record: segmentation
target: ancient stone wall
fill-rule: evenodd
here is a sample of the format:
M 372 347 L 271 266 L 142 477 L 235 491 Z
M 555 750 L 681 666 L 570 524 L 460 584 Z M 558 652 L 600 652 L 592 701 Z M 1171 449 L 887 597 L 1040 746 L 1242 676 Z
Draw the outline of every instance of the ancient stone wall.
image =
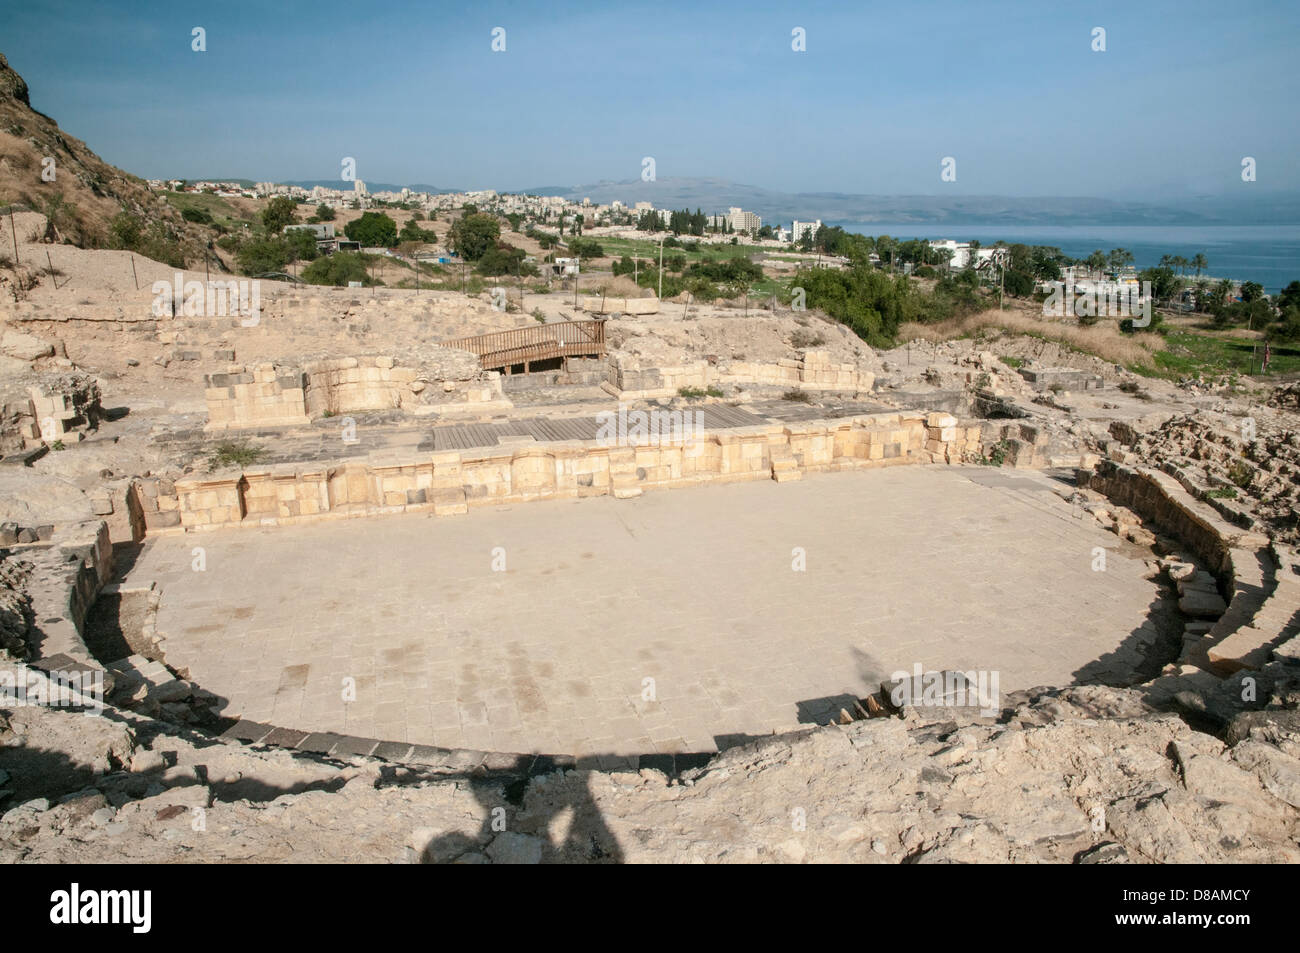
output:
M 43 443 L 78 441 L 82 439 L 84 432 L 97 426 L 102 411 L 99 386 L 94 378 L 80 374 L 68 374 L 40 381 L 27 387 L 25 395 L 16 395 L 4 400 L 0 410 L 0 454 L 39 447 Z
M 758 385 L 818 391 L 870 391 L 874 383 L 874 374 L 860 370 L 854 363 L 833 362 L 825 351 L 807 350 L 797 359 L 784 359 L 775 363 L 733 361 L 717 364 L 702 360 L 681 365 L 643 368 L 616 356 L 611 363 L 608 389 L 623 399 L 644 399 L 676 395 L 683 388 L 703 390 L 720 385 Z
M 397 365 L 391 356 L 325 359 L 307 362 L 300 366 L 271 363 L 248 367 L 233 365 L 228 373 L 206 375 L 205 395 L 209 411 L 208 431 L 281 426 L 305 426 L 318 417 L 369 411 L 400 409 L 420 415 L 473 405 L 510 407 L 501 390 L 499 373 L 478 373 L 466 380 L 430 380 L 431 375 L 417 368 Z
M 253 467 L 241 472 L 175 481 L 176 508 L 181 526 L 189 530 L 292 522 L 414 510 L 446 515 L 465 512 L 469 506 L 604 495 L 632 498 L 646 489 L 763 479 L 794 480 L 808 472 L 959 460 L 971 440 L 978 444 L 978 425 L 962 426 L 948 414 L 932 414 L 928 418 L 902 413 L 887 413 L 790 424 L 772 424 L 673 437 L 642 445 L 594 440 L 538 444 L 521 440 L 500 447 L 422 454 L 384 450 L 357 461 Z
M 1231 524 L 1199 502 L 1173 477 L 1155 470 L 1134 468 L 1104 460 L 1093 470 L 1078 470 L 1078 485 L 1101 492 L 1187 544 L 1217 577 L 1220 591 L 1227 601 L 1227 608 L 1191 653 L 1191 660 L 1221 675 L 1265 664 L 1275 648 L 1294 636 L 1300 615 L 1300 584 L 1291 559 L 1269 543 L 1267 537 Z

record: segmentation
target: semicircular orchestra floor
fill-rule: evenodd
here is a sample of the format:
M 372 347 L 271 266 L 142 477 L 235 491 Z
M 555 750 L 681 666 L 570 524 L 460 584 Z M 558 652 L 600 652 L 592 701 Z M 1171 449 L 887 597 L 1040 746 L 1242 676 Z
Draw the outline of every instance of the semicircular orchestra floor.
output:
M 225 713 L 293 728 L 455 748 L 602 756 L 713 750 L 741 737 L 828 718 L 849 700 L 874 691 L 892 672 L 942 668 L 997 673 L 1000 691 L 1081 680 L 1124 681 L 1142 661 L 1150 633 L 1140 628 L 1161 595 L 1138 554 L 1052 493 L 1049 477 L 985 468 L 910 467 L 816 475 L 794 483 L 761 482 L 653 492 L 631 501 L 597 498 L 478 509 L 455 519 L 400 516 L 157 538 L 148 543 L 128 582 L 157 581 L 163 592 L 158 624 L 168 662 L 223 699 Z M 1107 549 L 1105 570 L 1097 570 L 1096 547 Z

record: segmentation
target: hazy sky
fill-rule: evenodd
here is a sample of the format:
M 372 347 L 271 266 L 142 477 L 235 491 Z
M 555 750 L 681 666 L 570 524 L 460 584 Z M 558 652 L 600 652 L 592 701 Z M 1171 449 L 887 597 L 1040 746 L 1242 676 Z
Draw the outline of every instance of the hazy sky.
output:
M 666 2 L 501 3 L 209 2 L 1 1 L 0 49 L 30 85 L 33 105 L 114 164 L 145 177 L 239 176 L 261 180 L 337 178 L 343 156 L 355 156 L 360 179 L 504 190 L 638 178 L 643 156 L 655 157 L 658 176 L 712 176 L 783 191 L 1132 196 L 1239 190 L 1243 155 L 1256 158 L 1259 191 L 1300 190 L 1299 2 L 1135 2 L 863 0 L 848 3 Z M 956 183 L 940 182 L 941 158 L 956 158 Z M 191 51 L 193 27 L 205 28 L 207 52 Z M 1093 27 L 1105 28 L 1106 52 L 1091 50 Z M 795 27 L 806 30 L 806 52 L 791 50 Z M 505 52 L 492 51 L 493 28 L 505 29 Z

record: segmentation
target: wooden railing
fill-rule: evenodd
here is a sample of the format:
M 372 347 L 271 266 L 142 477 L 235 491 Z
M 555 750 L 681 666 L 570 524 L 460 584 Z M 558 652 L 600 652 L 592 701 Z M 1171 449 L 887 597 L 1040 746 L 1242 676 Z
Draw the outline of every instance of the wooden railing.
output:
M 587 356 L 602 356 L 605 352 L 604 320 L 586 320 L 544 324 L 440 342 L 440 346 L 470 351 L 478 356 L 482 369 L 496 369 L 564 357 Z

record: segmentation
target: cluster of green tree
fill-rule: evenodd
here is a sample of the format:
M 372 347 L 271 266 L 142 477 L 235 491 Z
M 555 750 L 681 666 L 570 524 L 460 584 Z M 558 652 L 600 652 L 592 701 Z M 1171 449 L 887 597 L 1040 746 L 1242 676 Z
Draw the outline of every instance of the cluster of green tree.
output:
M 793 286 L 804 288 L 807 306 L 820 309 L 847 326 L 874 347 L 891 347 L 900 325 L 907 322 L 934 322 L 980 310 L 984 305 L 978 290 L 978 279 L 973 270 L 942 278 L 931 292 L 926 292 L 905 276 L 889 276 L 865 262 L 859 262 L 844 270 L 817 268 L 801 270 L 793 281 Z
M 181 210 L 181 215 L 184 221 L 211 227 L 215 227 L 217 224 L 208 210 L 203 208 L 195 207 L 186 207 Z
M 480 274 L 488 276 L 506 276 L 535 277 L 541 274 L 533 263 L 523 261 L 527 254 L 523 250 L 502 242 L 498 242 L 479 256 L 475 270 Z
M 1160 266 L 1142 270 L 1138 275 L 1139 281 L 1150 283 L 1151 293 L 1154 299 L 1158 301 L 1168 301 L 1178 294 L 1183 288 L 1183 282 L 1168 266 Z
M 345 252 L 341 251 L 318 258 L 305 267 L 301 273 L 302 280 L 312 284 L 345 287 L 351 282 L 361 282 L 364 287 L 383 283 L 370 278 L 367 267 L 367 256 L 357 252 Z
M 637 219 L 637 226 L 639 230 L 652 232 L 667 231 L 675 235 L 689 234 L 695 236 L 702 236 L 711 231 L 730 234 L 733 230 L 724 218 L 721 228 L 709 228 L 709 218 L 698 207 L 695 212 L 685 209 L 671 211 L 666 225 L 656 210 L 643 210 Z
M 336 217 L 336 212 L 332 207 L 322 203 L 318 205 L 315 212 L 307 221 L 309 224 L 317 224 L 327 222 L 334 221 Z
M 685 273 L 688 278 L 701 277 L 711 281 L 732 284 L 738 284 L 742 282 L 755 282 L 764 278 L 762 266 L 740 257 L 727 258 L 698 261 L 691 264 Z
M 639 275 L 642 270 L 656 265 L 656 259 L 646 259 L 639 263 L 634 263 L 629 256 L 625 255 L 611 265 L 612 272 L 615 276 L 624 275 Z M 687 257 L 679 252 L 664 258 L 664 271 L 683 272 L 687 266 Z
M 348 239 L 359 242 L 363 247 L 375 247 L 390 248 L 395 247 L 398 241 L 398 232 L 395 220 L 381 212 L 366 211 L 358 218 L 348 222 L 344 229 L 344 234 Z
M 315 236 L 308 230 L 295 229 L 282 234 L 261 236 L 237 244 L 235 248 L 237 262 L 243 274 L 258 275 L 284 272 L 289 263 L 300 261 L 313 261 L 319 257 Z
M 538 242 L 542 249 L 551 249 L 560 243 L 560 238 L 556 235 L 541 231 L 530 225 L 525 229 L 525 235 Z
M 662 285 L 662 296 L 670 298 L 688 291 L 697 300 L 707 302 L 713 301 L 728 293 L 738 297 L 748 289 L 738 284 L 733 287 L 723 288 L 702 275 L 670 274 L 665 264 L 661 285 L 660 273 L 656 264 L 643 262 L 636 273 L 636 281 L 639 286 L 658 292 Z M 630 260 L 625 271 L 620 271 L 615 273 L 633 274 Z
M 1300 281 L 1292 281 L 1279 293 L 1276 303 L 1278 307 L 1278 317 L 1269 328 L 1268 334 L 1271 339 L 1288 342 L 1300 341 Z
M 603 247 L 595 239 L 572 238 L 568 244 L 568 250 L 571 256 L 586 259 L 600 258 L 606 256 Z
M 403 243 L 434 243 L 438 240 L 435 231 L 431 229 L 425 229 L 418 224 L 414 218 L 406 222 L 398 234 L 398 242 Z
M 1214 326 L 1220 328 L 1235 326 L 1245 326 L 1258 331 L 1264 331 L 1268 339 L 1287 342 L 1300 340 L 1300 281 L 1294 281 L 1281 291 L 1274 302 L 1269 301 L 1262 286 L 1256 282 L 1244 282 L 1241 287 L 1240 300 L 1232 299 L 1230 282 L 1223 280 L 1201 293 L 1201 308 L 1209 312 Z
M 490 250 L 496 247 L 500 234 L 500 224 L 495 216 L 467 211 L 475 206 L 466 205 L 467 214 L 453 224 L 448 234 L 448 240 L 452 249 L 466 261 L 476 262 Z
M 177 268 L 183 268 L 187 265 L 184 252 L 178 236 L 165 222 L 156 220 L 146 225 L 142 218 L 123 211 L 113 218 L 109 228 L 108 247 L 134 252 Z
M 281 196 L 276 196 L 271 199 L 262 213 L 262 223 L 266 231 L 270 234 L 279 234 L 284 227 L 295 222 L 296 209 L 297 205 L 292 199 Z
M 1208 269 L 1208 261 L 1204 253 L 1198 253 L 1190 259 L 1180 256 L 1163 255 L 1158 267 L 1167 268 L 1181 275 L 1185 274 L 1188 270 L 1193 270 L 1198 277 L 1202 271 Z
M 1002 285 L 1005 292 L 1014 297 L 1027 298 L 1033 296 L 1039 282 L 1061 280 L 1063 266 L 1070 260 L 1055 246 L 1030 246 L 1019 242 L 1006 246 L 1007 254 L 1006 268 L 1002 277 Z

